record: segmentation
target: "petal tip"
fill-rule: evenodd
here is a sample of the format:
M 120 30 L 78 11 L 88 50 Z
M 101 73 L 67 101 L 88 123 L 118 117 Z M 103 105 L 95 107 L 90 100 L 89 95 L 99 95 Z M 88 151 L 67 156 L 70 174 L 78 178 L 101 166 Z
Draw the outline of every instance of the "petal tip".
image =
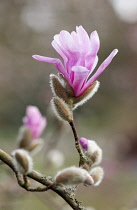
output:
M 32 55 L 32 58 L 36 59 L 37 61 L 39 56 L 40 55 Z
M 114 57 L 118 52 L 119 50 L 118 49 L 114 49 L 113 53 L 114 51 Z

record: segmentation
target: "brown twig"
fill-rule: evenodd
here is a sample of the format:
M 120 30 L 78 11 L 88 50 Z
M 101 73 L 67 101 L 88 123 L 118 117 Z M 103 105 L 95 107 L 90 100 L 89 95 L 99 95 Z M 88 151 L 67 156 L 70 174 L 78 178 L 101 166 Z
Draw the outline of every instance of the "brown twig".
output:
M 79 162 L 79 166 L 83 166 L 86 162 L 87 161 L 86 157 L 83 152 L 80 146 L 77 133 L 75 126 L 74 121 L 70 121 L 72 122 L 69 122 L 70 126 L 71 126 L 75 141 L 75 146 L 79 154 L 80 158 Z
M 34 171 L 32 171 L 32 172 L 26 175 L 28 177 L 42 184 L 43 185 L 47 187 L 42 189 L 45 191 L 49 189 L 50 189 L 55 192 L 65 200 L 72 208 L 72 209 L 77 210 L 82 210 L 84 209 L 76 199 L 71 197 L 67 191 L 60 187 L 58 187 L 52 183 L 55 183 L 49 180 L 49 179 L 38 172 Z M 0 160 L 1 160 L 12 169 L 15 174 L 17 178 L 18 184 L 23 188 L 28 191 L 36 192 L 35 189 L 37 189 L 37 191 L 38 193 L 38 189 L 40 189 L 41 188 L 37 188 L 26 187 L 26 185 L 24 185 L 24 182 L 19 175 L 15 169 L 13 164 L 13 160 L 12 157 L 2 150 L 0 148 Z

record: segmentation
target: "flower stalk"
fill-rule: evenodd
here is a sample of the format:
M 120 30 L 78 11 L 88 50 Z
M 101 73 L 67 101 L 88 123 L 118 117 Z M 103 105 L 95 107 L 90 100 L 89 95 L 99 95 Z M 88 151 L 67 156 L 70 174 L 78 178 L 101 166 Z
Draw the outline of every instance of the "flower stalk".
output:
M 82 166 L 86 163 L 87 159 L 82 150 L 80 145 L 79 140 L 75 126 L 74 121 L 70 121 L 72 122 L 69 122 L 71 128 L 74 136 L 75 142 L 75 147 L 77 150 L 79 154 L 80 158 L 79 162 L 79 166 Z

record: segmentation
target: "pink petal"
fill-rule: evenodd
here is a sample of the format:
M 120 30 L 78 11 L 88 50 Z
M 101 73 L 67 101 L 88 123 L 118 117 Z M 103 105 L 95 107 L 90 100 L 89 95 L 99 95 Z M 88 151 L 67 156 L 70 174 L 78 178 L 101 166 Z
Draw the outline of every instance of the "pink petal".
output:
M 88 140 L 86 138 L 82 137 L 79 139 L 79 141 L 83 149 L 87 150 L 88 148 Z
M 89 51 L 91 49 L 91 45 L 89 37 L 87 33 L 83 27 L 81 26 L 77 27 L 76 28 L 78 39 L 79 45 L 79 49 L 81 52 L 82 53 L 86 55 Z
M 111 62 L 114 57 L 118 52 L 118 50 L 116 49 L 111 52 L 111 53 L 100 66 L 93 76 L 90 78 L 84 87 L 84 90 L 88 88 L 87 87 L 95 81 L 98 77 L 105 69 Z
M 37 60 L 44 62 L 51 63 L 64 75 L 66 79 L 68 79 L 68 75 L 62 63 L 59 59 L 55 58 L 46 57 L 38 55 L 33 55 L 32 57 Z
M 92 53 L 91 51 L 92 55 L 96 55 L 99 50 L 100 46 L 100 42 L 99 37 L 97 31 L 93 31 L 90 36 L 91 45 Z
M 97 31 L 93 31 L 90 36 L 91 47 L 91 51 L 90 52 L 86 57 L 86 68 L 90 70 L 91 70 L 95 61 L 96 57 L 97 54 L 100 46 L 100 42 L 99 37 Z
M 43 131 L 46 127 L 47 125 L 47 121 L 45 117 L 42 117 L 41 122 L 38 128 L 37 133 L 37 137 L 36 137 L 37 139 L 40 135 L 41 137 L 41 135 Z
M 54 48 L 64 61 L 64 63 L 65 65 L 68 60 L 65 54 L 62 49 L 58 43 L 58 41 L 57 43 L 54 39 L 52 42 L 53 49 Z
M 63 31 L 60 32 L 59 39 L 61 46 L 65 49 L 68 54 L 68 55 L 72 52 L 78 52 L 78 50 L 69 32 L 63 30 Z
M 72 86 L 76 94 L 76 96 L 77 96 L 85 81 L 87 77 L 89 72 L 85 67 L 79 66 L 74 66 L 72 69 L 72 70 L 74 73 L 74 77 L 73 84 Z

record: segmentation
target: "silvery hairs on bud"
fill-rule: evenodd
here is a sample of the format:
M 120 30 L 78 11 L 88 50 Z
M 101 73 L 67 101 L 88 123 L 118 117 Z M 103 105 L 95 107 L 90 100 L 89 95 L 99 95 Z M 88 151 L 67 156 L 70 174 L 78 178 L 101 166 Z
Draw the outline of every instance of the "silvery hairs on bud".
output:
M 56 176 L 55 177 L 55 184 L 58 185 L 72 186 L 75 185 L 82 183 L 86 185 L 93 185 L 94 183 L 93 179 L 88 172 L 84 169 L 78 167 L 72 166 L 73 167 L 66 168 L 58 172 Z
M 74 105 L 73 110 L 77 108 L 79 106 L 83 105 L 85 103 L 97 92 L 100 85 L 100 82 L 98 81 L 93 82 L 86 90 L 85 90 L 83 94 L 78 97 L 76 97 L 73 99 L 74 103 Z
M 102 150 L 95 141 L 91 140 L 88 140 L 88 145 L 87 154 L 89 158 L 93 161 L 93 164 L 91 165 L 97 165 L 101 163 L 102 159 Z
M 58 97 L 53 97 L 53 99 L 51 101 L 52 108 L 56 115 L 60 120 L 62 120 L 70 122 L 73 120 L 73 115 L 71 110 L 67 104 L 66 104 L 64 100 L 63 100 Z
M 98 186 L 101 182 L 104 176 L 104 171 L 102 167 L 96 167 L 92 169 L 91 168 L 90 174 L 92 177 L 94 181 L 94 186 Z
M 54 96 L 57 96 L 62 99 L 67 103 L 69 103 L 69 99 L 64 87 L 63 86 L 61 82 L 58 77 L 59 76 L 57 76 L 53 74 L 51 74 L 50 77 L 50 83 L 51 89 L 53 93 Z
M 32 159 L 27 151 L 26 151 L 22 149 L 16 149 L 18 150 L 14 150 L 12 153 L 13 159 L 13 163 L 14 167 L 16 170 L 18 172 L 22 174 L 27 174 L 31 172 L 33 168 L 33 163 Z

